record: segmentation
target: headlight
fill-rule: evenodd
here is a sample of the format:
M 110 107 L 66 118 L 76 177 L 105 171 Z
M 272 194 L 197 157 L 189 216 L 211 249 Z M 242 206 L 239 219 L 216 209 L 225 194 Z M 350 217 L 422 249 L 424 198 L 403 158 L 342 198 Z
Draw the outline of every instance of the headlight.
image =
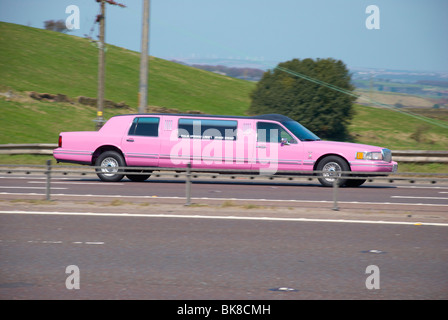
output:
M 357 152 L 356 157 L 356 159 L 373 160 L 383 160 L 383 156 L 382 152 Z

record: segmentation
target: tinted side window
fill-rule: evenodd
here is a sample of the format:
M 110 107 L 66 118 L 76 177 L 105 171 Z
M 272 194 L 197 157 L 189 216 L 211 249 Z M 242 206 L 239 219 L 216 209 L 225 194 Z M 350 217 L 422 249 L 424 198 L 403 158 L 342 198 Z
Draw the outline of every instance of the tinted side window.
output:
M 158 137 L 159 119 L 160 118 L 144 117 L 138 117 L 140 118 L 135 118 L 129 131 L 128 135 L 143 136 Z
M 219 120 L 197 119 L 179 119 L 179 125 L 178 123 L 179 133 L 179 138 L 188 138 L 208 140 L 236 140 L 237 121 L 229 120 Z
M 257 122 L 257 142 L 265 142 L 280 143 L 282 138 L 285 138 L 288 142 L 293 143 L 297 143 L 290 134 L 279 125 L 275 123 L 265 122 Z

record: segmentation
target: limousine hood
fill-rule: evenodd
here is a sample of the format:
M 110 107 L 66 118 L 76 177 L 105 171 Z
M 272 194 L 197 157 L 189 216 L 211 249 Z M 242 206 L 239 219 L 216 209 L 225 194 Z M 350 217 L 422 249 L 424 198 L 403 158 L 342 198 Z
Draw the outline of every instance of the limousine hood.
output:
M 380 151 L 384 148 L 381 147 L 363 144 L 344 142 L 317 140 L 319 141 L 311 141 L 305 142 L 305 148 L 310 147 L 311 146 L 307 146 L 307 142 L 311 144 L 313 148 L 329 150 L 340 151 L 352 151 L 356 152 L 375 151 Z

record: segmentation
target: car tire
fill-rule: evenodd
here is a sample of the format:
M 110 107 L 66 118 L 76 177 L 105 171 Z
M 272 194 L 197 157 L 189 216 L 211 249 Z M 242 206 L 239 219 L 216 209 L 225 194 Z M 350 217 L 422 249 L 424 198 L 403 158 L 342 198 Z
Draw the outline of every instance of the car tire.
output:
M 148 173 L 148 171 L 135 171 L 135 173 L 141 173 L 139 174 L 126 174 L 126 177 L 130 180 L 134 182 L 142 182 L 146 180 L 150 177 L 151 174 L 142 174 L 144 173 Z
M 366 179 L 347 179 L 345 185 L 347 187 L 358 187 L 362 185 L 362 184 L 366 182 Z
M 318 173 L 319 178 L 318 179 L 321 184 L 326 187 L 332 187 L 335 179 L 334 177 L 339 177 L 343 176 L 339 172 L 346 171 L 350 171 L 350 168 L 346 161 L 340 157 L 336 156 L 327 156 L 321 160 L 318 164 L 316 168 L 317 171 L 322 171 L 322 173 Z M 338 178 L 338 186 L 344 186 L 348 179 Z
M 103 181 L 108 182 L 117 182 L 123 179 L 124 174 L 118 173 L 118 167 L 125 167 L 126 165 L 122 155 L 115 151 L 106 151 L 99 156 L 96 161 L 95 164 L 96 167 L 102 167 L 96 169 L 97 176 Z

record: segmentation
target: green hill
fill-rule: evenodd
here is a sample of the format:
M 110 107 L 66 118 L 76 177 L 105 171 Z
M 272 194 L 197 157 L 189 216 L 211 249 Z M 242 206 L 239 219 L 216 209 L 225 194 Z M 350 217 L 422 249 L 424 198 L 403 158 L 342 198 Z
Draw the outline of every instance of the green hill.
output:
M 21 91 L 32 91 L 64 94 L 73 98 L 80 96 L 96 97 L 97 87 L 98 49 L 89 40 L 60 33 L 12 24 L 0 22 L 0 84 Z M 218 114 L 225 114 L 229 112 L 242 115 L 250 104 L 249 93 L 255 85 L 251 82 L 235 79 L 174 63 L 161 59 L 151 57 L 149 64 L 149 92 L 148 105 L 176 108 L 182 111 L 191 110 L 200 110 L 207 113 Z M 105 98 L 116 102 L 123 101 L 136 108 L 138 100 L 140 54 L 108 44 L 106 56 L 106 87 Z
M 92 121 L 96 116 L 96 108 L 74 103 L 61 103 L 32 100 L 25 92 L 32 91 L 43 93 L 64 94 L 74 100 L 79 96 L 96 97 L 97 85 L 97 70 L 98 50 L 89 40 L 64 34 L 12 24 L 0 22 L 0 144 L 11 143 L 56 143 L 60 131 L 94 130 L 95 125 Z M 223 114 L 244 115 L 250 103 L 249 95 L 256 84 L 250 82 L 236 79 L 151 57 L 149 79 L 149 105 L 177 109 L 181 111 L 196 110 L 212 114 Z M 373 144 L 395 149 L 417 149 L 448 150 L 448 130 L 390 110 L 355 105 L 356 114 L 349 128 L 355 142 Z M 109 45 L 106 55 L 106 99 L 118 102 L 124 101 L 132 109 L 105 109 L 105 119 L 119 113 L 131 113 L 137 111 L 140 53 Z M 444 123 L 448 123 L 447 111 L 436 116 Z M 5 93 L 11 89 L 14 96 Z

